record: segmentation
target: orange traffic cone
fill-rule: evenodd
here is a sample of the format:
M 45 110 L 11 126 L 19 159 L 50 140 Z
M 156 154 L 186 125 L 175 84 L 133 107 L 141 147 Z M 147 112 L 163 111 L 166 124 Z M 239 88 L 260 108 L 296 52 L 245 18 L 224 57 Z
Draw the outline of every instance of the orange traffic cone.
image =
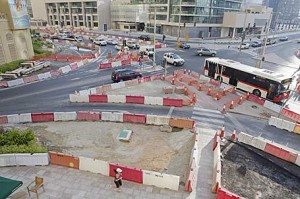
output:
M 232 134 L 231 139 L 234 140 L 236 139 L 236 131 L 235 128 Z
M 224 87 L 222 94 L 223 92 L 224 97 L 226 95 L 226 91 Z
M 211 93 L 211 88 L 209 88 L 208 91 L 207 95 L 209 95 L 210 97 Z
M 201 91 L 202 90 L 202 86 L 203 85 L 199 84 L 198 89 L 198 91 Z
M 218 101 L 220 99 L 220 95 L 217 91 L 215 99 Z
M 188 75 L 192 74 L 191 73 L 191 70 L 188 70 Z
M 250 93 L 248 91 L 246 99 L 248 100 L 250 95 Z
M 224 114 L 226 113 L 226 106 L 225 103 L 221 112 Z
M 234 109 L 234 101 L 231 101 L 230 107 L 228 108 L 233 109 Z
M 238 104 L 240 104 L 240 106 L 243 102 L 243 96 L 240 96 Z
M 223 126 L 220 133 L 220 137 L 223 138 L 225 135 L 225 129 L 224 124 Z

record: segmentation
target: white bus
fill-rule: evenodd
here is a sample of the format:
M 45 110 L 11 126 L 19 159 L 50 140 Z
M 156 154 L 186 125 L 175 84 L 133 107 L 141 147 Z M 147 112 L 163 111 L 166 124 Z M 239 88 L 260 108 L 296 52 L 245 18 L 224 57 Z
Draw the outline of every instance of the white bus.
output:
M 264 69 L 261 69 L 246 65 L 232 60 L 217 58 L 206 58 L 204 65 L 204 75 L 228 84 L 235 86 L 237 88 L 253 94 L 259 97 L 262 97 L 277 103 L 281 102 L 283 99 L 287 99 L 290 93 L 289 88 L 292 81 L 292 78 L 288 76 L 272 71 Z

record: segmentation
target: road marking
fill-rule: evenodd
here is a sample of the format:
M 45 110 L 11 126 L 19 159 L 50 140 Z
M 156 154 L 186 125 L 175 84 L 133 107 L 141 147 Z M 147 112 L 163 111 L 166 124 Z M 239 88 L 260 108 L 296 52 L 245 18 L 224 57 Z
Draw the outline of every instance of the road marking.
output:
M 127 111 L 119 110 L 115 110 L 101 109 L 92 109 L 93 111 L 106 112 L 117 112 L 126 113 L 130 113 Z
M 171 117 L 171 115 L 175 107 L 172 106 L 169 111 L 167 116 L 170 117 Z
M 70 80 L 72 81 L 81 79 L 79 78 L 74 78 L 72 79 Z

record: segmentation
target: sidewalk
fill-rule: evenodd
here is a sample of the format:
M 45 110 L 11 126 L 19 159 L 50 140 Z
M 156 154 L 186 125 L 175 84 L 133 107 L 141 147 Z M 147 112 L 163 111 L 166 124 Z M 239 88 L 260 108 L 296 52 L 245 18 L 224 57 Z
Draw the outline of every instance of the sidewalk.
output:
M 40 176 L 44 178 L 45 193 L 41 189 L 39 192 L 39 198 L 42 199 L 116 199 L 175 199 L 187 198 L 188 193 L 181 191 L 171 191 L 166 189 L 162 189 L 151 186 L 147 186 L 126 181 L 123 181 L 123 187 L 122 192 L 118 192 L 110 185 L 114 185 L 113 178 L 97 174 L 59 166 L 49 165 L 51 166 L 38 166 L 32 167 L 28 166 L 24 167 L 5 167 L 0 169 L 0 176 L 23 181 L 23 185 L 10 196 L 16 195 L 21 197 L 10 197 L 19 199 L 32 198 L 36 198 L 36 194 L 32 193 L 30 198 L 25 188 L 34 180 L 35 176 Z

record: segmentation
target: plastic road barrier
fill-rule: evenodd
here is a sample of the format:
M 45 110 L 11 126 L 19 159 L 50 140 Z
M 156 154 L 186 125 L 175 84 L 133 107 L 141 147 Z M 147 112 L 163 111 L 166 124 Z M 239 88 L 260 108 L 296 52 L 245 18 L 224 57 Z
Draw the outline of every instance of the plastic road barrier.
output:
M 125 180 L 126 180 L 138 183 L 143 183 L 143 173 L 141 169 L 130 167 L 122 166 L 117 164 L 109 163 L 109 176 L 115 176 L 114 168 L 115 169 L 119 168 L 123 170 L 122 174 L 122 178 Z
M 124 113 L 123 116 L 123 122 L 131 123 L 135 123 L 144 124 L 146 123 L 146 116 L 141 114 L 130 114 Z
M 167 188 L 173 190 L 178 191 L 179 187 L 179 185 L 180 177 L 178 176 L 166 174 L 161 173 L 152 171 L 144 170 L 142 170 L 142 172 L 143 184 L 147 185 L 151 185 L 162 188 Z
M 163 106 L 167 106 L 182 107 L 183 105 L 183 100 L 181 99 L 175 99 L 167 98 L 163 98 Z
M 82 121 L 97 121 L 101 120 L 101 113 L 97 112 L 96 112 L 80 111 L 78 112 L 77 113 L 77 120 Z
M 146 124 L 161 125 L 169 125 L 169 123 L 170 117 L 166 116 L 151 115 L 147 115 L 146 118 Z
M 101 115 L 101 120 L 104 121 L 122 122 L 123 122 L 123 113 L 113 112 L 102 112 Z
M 108 95 L 108 103 L 126 103 L 126 96 L 124 95 Z
M 24 84 L 24 80 L 20 78 L 21 79 L 10 80 L 12 81 L 7 81 L 8 87 L 10 87 Z
M 23 80 L 25 84 L 28 83 L 36 81 L 40 80 L 39 79 L 37 75 L 35 75 L 33 76 L 23 77 Z
M 169 123 L 170 126 L 174 127 L 183 128 L 192 129 L 194 124 L 194 121 L 189 119 L 174 118 L 170 118 Z
M 64 74 L 69 73 L 71 71 L 71 67 L 68 65 L 60 68 L 59 68 L 62 72 Z
M 106 103 L 108 102 L 108 98 L 107 95 L 91 95 L 87 96 L 89 97 L 89 102 L 92 103 Z
M 32 121 L 33 123 L 38 122 L 49 122 L 54 121 L 54 113 L 52 112 L 48 112 L 50 113 L 44 112 L 46 113 L 31 113 Z
M 63 154 L 64 153 L 49 152 L 50 158 L 50 159 L 51 164 L 59 165 L 76 169 L 79 169 L 79 158 L 75 156 Z
M 163 98 L 161 97 L 155 97 L 145 96 L 145 102 L 143 103 L 150 105 L 158 105 L 162 106 L 163 104 Z
M 220 144 L 218 141 L 216 148 L 214 149 L 214 153 L 213 170 L 213 174 L 212 187 L 212 191 L 213 193 L 217 193 L 219 187 L 221 187 L 221 153 Z
M 8 123 L 8 119 L 7 116 L 0 116 L 0 124 L 7 124 Z
M 95 159 L 83 157 L 79 156 L 79 170 L 88 171 L 94 173 L 103 174 L 101 175 L 109 176 L 109 164 L 108 162 Z
M 81 103 L 79 102 L 88 103 L 89 101 L 89 97 L 88 95 L 84 95 L 70 94 L 69 96 L 70 102 L 74 102 Z
M 144 104 L 144 96 L 126 96 L 126 103 L 133 104 Z
M 43 80 L 46 79 L 51 78 L 51 73 L 49 72 L 45 72 L 47 73 L 38 74 L 38 78 L 39 80 Z
M 75 121 L 77 118 L 77 113 L 75 112 L 54 112 L 54 121 Z
M 123 88 L 125 88 L 125 82 L 121 82 L 117 83 L 111 84 L 111 89 L 113 90 Z

